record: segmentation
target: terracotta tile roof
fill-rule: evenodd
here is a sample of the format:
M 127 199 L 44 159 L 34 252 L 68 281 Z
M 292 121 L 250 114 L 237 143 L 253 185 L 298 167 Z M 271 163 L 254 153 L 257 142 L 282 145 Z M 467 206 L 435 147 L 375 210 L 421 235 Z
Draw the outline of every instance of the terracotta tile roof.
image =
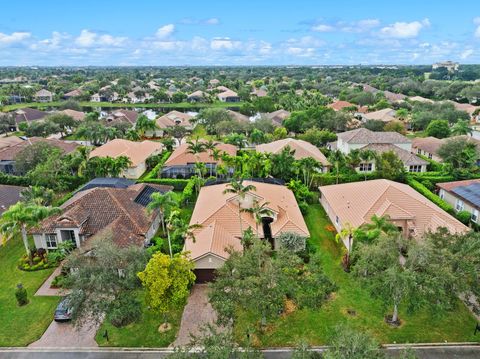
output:
M 384 95 L 387 100 L 391 102 L 399 102 L 403 101 L 408 97 L 404 95 L 399 93 L 396 93 L 388 91 L 384 91 Z
M 356 105 L 351 103 L 347 101 L 336 101 L 332 103 L 327 105 L 327 107 L 331 108 L 336 111 L 339 111 L 343 109 L 343 108 L 352 107 L 357 107 Z
M 191 128 L 193 124 L 189 121 L 192 120 L 194 116 L 181 112 L 174 110 L 156 119 L 156 123 L 159 129 L 163 129 L 177 125 L 182 126 L 187 128 Z
M 240 122 L 246 123 L 250 123 L 249 117 L 238 112 L 230 110 L 226 110 L 226 111 L 232 119 L 237 121 Z
M 27 188 L 26 187 L 7 185 L 0 185 L 0 215 L 12 205 L 16 203 L 21 199 L 20 196 L 21 191 L 22 191 Z
M 296 160 L 309 157 L 313 158 L 325 166 L 330 166 L 330 164 L 323 153 L 315 146 L 307 141 L 290 138 L 284 139 L 265 144 L 261 144 L 256 146 L 256 152 L 279 154 L 285 147 L 289 146 L 291 150 L 295 150 L 294 156 Z
M 234 97 L 238 97 L 238 95 L 235 91 L 228 89 L 222 92 L 217 94 L 217 97 L 221 99 L 222 98 Z
M 77 121 L 81 121 L 84 119 L 85 115 L 85 113 L 84 112 L 68 109 L 64 109 L 66 110 L 59 111 L 59 112 L 71 117 L 72 118 Z
M 203 227 L 194 230 L 195 240 L 187 240 L 185 244 L 185 250 L 190 252 L 193 260 L 198 259 L 208 254 L 212 254 L 224 259 L 228 258 L 228 254 L 225 249 L 232 246 L 236 251 L 242 249 L 239 238 L 241 234 L 238 216 L 238 206 L 237 197 L 233 194 L 222 194 L 227 187 L 227 183 L 202 187 L 189 225 L 199 224 Z M 247 194 L 242 204 L 243 209 L 250 207 L 254 199 L 261 204 L 268 202 L 268 208 L 275 212 L 277 217 L 271 224 L 272 236 L 275 237 L 282 232 L 292 231 L 308 238 L 309 232 L 292 192 L 284 186 L 250 181 L 244 181 L 244 185 L 254 185 L 257 190 Z M 255 231 L 255 220 L 251 214 L 242 211 L 241 216 L 243 229 L 250 227 Z M 263 227 L 259 225 L 259 234 L 263 238 Z
M 163 166 L 175 166 L 191 164 L 196 162 L 209 163 L 218 163 L 219 161 L 214 160 L 209 152 L 203 152 L 196 155 L 188 153 L 188 144 L 184 143 L 176 148 L 167 160 Z M 232 156 L 235 156 L 237 152 L 237 148 L 233 145 L 230 144 L 218 143 L 216 147 L 218 149 L 222 152 L 225 152 Z
M 345 142 L 352 144 L 361 144 L 384 143 L 399 144 L 408 143 L 412 143 L 409 139 L 402 135 L 396 132 L 377 132 L 371 131 L 365 128 L 360 128 L 349 131 L 344 132 L 337 134 L 337 137 Z
M 275 124 L 278 125 L 282 125 L 283 121 L 291 115 L 291 113 L 290 112 L 286 110 L 281 109 L 273 112 L 267 113 L 264 115 L 268 118 Z
M 424 138 L 414 138 L 412 141 L 412 148 L 417 148 L 422 149 L 422 150 L 432 154 L 436 154 L 437 153 L 439 148 L 442 146 L 443 142 L 442 140 L 434 137 L 426 137 Z
M 204 96 L 204 95 L 203 91 L 199 90 L 198 90 L 196 91 L 195 91 L 187 96 L 189 98 L 195 97 L 198 98 L 203 98 Z
M 112 112 L 110 116 L 107 117 L 107 121 L 111 123 L 126 122 L 130 123 L 133 125 L 135 124 L 139 115 L 137 111 L 132 110 L 120 109 L 121 110 L 116 110 Z
M 27 147 L 35 143 L 40 142 L 45 142 L 51 145 L 60 149 L 63 153 L 67 154 L 73 152 L 79 145 L 76 143 L 55 139 L 48 139 L 37 137 L 31 137 L 31 138 L 11 146 L 0 149 L 0 160 L 5 161 L 13 161 L 20 152 Z
M 394 110 L 390 108 L 385 108 L 387 109 L 377 110 L 379 111 L 369 112 L 364 114 L 363 117 L 368 120 L 375 120 L 379 121 L 388 122 L 393 121 L 395 118 L 395 110 Z
M 34 96 L 35 97 L 48 97 L 53 95 L 52 92 L 49 91 L 45 89 L 40 89 L 42 90 L 37 91 Z
M 412 96 L 408 98 L 410 101 L 419 102 L 428 103 L 432 103 L 435 101 L 419 96 Z
M 75 89 L 71 91 L 64 94 L 65 97 L 76 97 L 82 95 L 82 93 L 80 89 Z
M 428 161 L 426 161 L 412 153 L 399 147 L 392 144 L 369 144 L 366 146 L 361 148 L 361 150 L 371 150 L 375 152 L 380 154 L 386 152 L 393 151 L 400 159 L 406 166 L 415 165 L 428 165 Z
M 447 191 L 451 191 L 457 187 L 463 186 L 467 186 L 476 183 L 480 183 L 480 179 L 471 179 L 469 180 L 464 180 L 448 182 L 437 183 L 436 186 Z
M 21 108 L 23 109 L 16 110 L 15 113 L 15 120 L 17 124 L 21 122 L 29 122 L 42 119 L 49 114 L 47 113 L 36 109 L 28 108 Z
M 157 213 L 148 214 L 144 206 L 134 201 L 137 197 L 149 184 L 138 184 L 125 188 L 104 188 L 98 187 L 79 192 L 61 206 L 62 213 L 48 218 L 41 222 L 39 226 L 30 231 L 35 234 L 46 233 L 54 233 L 56 228 L 79 228 L 80 234 L 86 237 L 91 237 L 109 228 L 113 230 L 115 243 L 122 245 L 133 243 L 141 245 Z
M 2 149 L 6 147 L 9 147 L 23 142 L 25 141 L 16 136 L 10 136 L 6 137 L 1 137 L 0 140 L 0 149 Z
M 162 143 L 147 140 L 140 142 L 136 142 L 123 139 L 115 139 L 95 149 L 90 154 L 90 158 L 97 157 L 109 157 L 116 158 L 122 156 L 126 156 L 132 161 L 132 168 L 144 162 L 148 157 L 161 151 L 163 147 Z
M 468 231 L 467 227 L 407 185 L 384 179 L 366 181 L 319 187 L 323 201 L 327 201 L 331 209 L 339 218 L 341 226 L 348 223 L 354 227 L 370 222 L 371 217 L 375 214 L 379 216 L 389 215 L 392 220 L 398 219 L 409 219 L 415 234 L 419 236 L 430 230 L 434 231 L 440 227 L 445 227 L 452 233 Z
M 452 103 L 453 103 L 454 106 L 456 110 L 461 111 L 467 112 L 471 117 L 473 114 L 480 106 L 475 106 L 468 103 L 460 103 L 453 101 L 448 101 Z

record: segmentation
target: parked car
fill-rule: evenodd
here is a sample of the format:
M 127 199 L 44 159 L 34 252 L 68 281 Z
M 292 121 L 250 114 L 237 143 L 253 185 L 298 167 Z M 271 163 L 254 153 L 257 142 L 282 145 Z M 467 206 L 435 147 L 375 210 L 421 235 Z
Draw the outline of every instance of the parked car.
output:
M 69 304 L 69 299 L 68 297 L 64 297 L 58 305 L 55 311 L 54 316 L 54 320 L 57 322 L 63 322 L 70 321 L 72 317 L 72 310 Z

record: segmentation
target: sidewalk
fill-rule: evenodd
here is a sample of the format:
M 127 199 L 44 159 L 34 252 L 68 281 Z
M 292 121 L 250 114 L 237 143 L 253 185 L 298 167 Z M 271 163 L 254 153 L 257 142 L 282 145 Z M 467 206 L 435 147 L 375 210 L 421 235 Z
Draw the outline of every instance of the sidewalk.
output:
M 54 272 L 48 277 L 42 285 L 37 291 L 34 295 L 37 296 L 64 296 L 70 293 L 68 292 L 70 291 L 60 288 L 52 288 L 50 287 L 52 282 L 56 276 L 58 276 L 61 272 L 62 267 L 60 264 L 60 266 L 56 268 Z

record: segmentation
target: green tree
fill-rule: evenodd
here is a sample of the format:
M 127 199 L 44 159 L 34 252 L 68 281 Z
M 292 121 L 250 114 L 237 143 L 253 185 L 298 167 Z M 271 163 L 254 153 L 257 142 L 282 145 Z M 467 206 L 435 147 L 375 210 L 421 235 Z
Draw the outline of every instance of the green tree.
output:
M 174 193 L 170 191 L 164 193 L 156 192 L 151 195 L 151 202 L 147 205 L 147 209 L 150 213 L 157 209 L 161 212 L 161 220 L 163 231 L 166 232 L 166 219 L 169 215 L 172 209 L 178 207 L 179 204 Z
M 473 131 L 468 120 L 459 120 L 452 126 L 451 130 L 451 134 L 456 136 L 459 135 L 472 135 Z
M 405 167 L 403 163 L 399 157 L 392 151 L 384 152 L 377 156 L 376 161 L 376 170 L 378 175 L 382 178 L 397 181 L 403 182 L 405 177 Z
M 144 138 L 146 132 L 150 131 L 154 132 L 157 128 L 156 122 L 153 120 L 148 119 L 145 115 L 140 115 L 137 119 L 137 120 L 135 124 L 135 130 L 138 131 L 139 135 Z
M 18 202 L 7 209 L 0 217 L 0 231 L 6 240 L 8 240 L 20 233 L 22 238 L 26 253 L 32 265 L 32 258 L 30 248 L 28 241 L 28 230 L 34 227 L 42 220 L 53 214 L 59 213 L 60 209 L 58 208 L 47 207 L 31 203 Z
M 451 170 L 467 170 L 473 167 L 479 158 L 480 154 L 478 149 L 474 143 L 463 138 L 453 138 L 446 141 L 438 150 L 438 154 L 444 162 L 448 164 Z
M 362 163 L 367 164 L 371 162 L 371 161 L 375 159 L 375 152 L 374 152 L 371 150 L 360 150 L 359 156 L 362 162 Z M 364 176 L 366 182 L 367 179 L 367 171 L 364 171 Z
M 57 125 L 60 130 L 62 137 L 66 135 L 68 130 L 71 130 L 77 127 L 78 123 L 78 122 L 73 119 L 72 117 L 67 115 L 63 113 L 55 113 L 46 117 L 44 121 L 50 121 Z
M 195 276 L 193 272 L 195 266 L 193 262 L 189 260 L 186 254 L 177 254 L 171 257 L 162 253 L 155 253 L 149 261 L 144 270 L 138 273 L 138 277 L 145 288 L 147 293 L 146 299 L 148 304 L 153 310 L 163 314 L 166 322 L 166 316 L 169 311 L 185 303 L 189 293 L 189 288 L 195 281 Z
M 382 359 L 386 358 L 385 354 L 382 351 L 379 344 L 369 335 L 365 332 L 358 331 L 344 325 L 338 325 L 335 329 L 332 337 L 329 341 L 329 347 L 326 351 L 323 356 L 324 359 Z
M 427 136 L 431 136 L 442 139 L 450 136 L 450 129 L 449 124 L 447 120 L 432 120 L 428 125 L 426 129 Z
M 338 184 L 339 180 L 340 166 L 345 162 L 345 158 L 343 154 L 340 150 L 334 150 L 336 151 L 332 151 L 328 159 L 333 165 L 335 170 L 336 180 L 336 184 Z

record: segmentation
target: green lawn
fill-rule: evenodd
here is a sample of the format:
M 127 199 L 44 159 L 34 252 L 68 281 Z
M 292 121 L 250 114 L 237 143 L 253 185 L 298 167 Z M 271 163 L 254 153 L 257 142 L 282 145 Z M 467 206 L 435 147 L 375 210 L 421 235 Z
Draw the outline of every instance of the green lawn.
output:
M 83 102 L 79 102 L 80 106 L 85 107 L 104 107 L 133 108 L 164 108 L 187 109 L 194 109 L 211 107 L 216 108 L 222 108 L 239 107 L 244 103 L 240 102 L 222 102 L 218 101 L 213 103 L 191 103 L 187 102 L 177 103 L 160 103 L 136 104 L 122 103 L 100 102 L 90 102 L 87 101 Z M 58 107 L 64 103 L 64 101 L 54 101 L 56 102 L 42 103 L 37 102 L 29 103 L 22 103 L 4 106 L 0 109 L 4 112 L 13 111 L 22 108 L 36 108 L 40 109 L 45 108 Z
M 48 276 L 52 273 L 54 269 L 45 270 L 33 272 L 26 272 L 18 270 L 16 266 L 18 259 L 24 254 L 24 248 L 21 240 L 17 238 L 13 238 L 0 248 L 0 346 L 25 346 L 36 340 L 41 336 L 53 319 L 53 313 L 59 299 L 56 297 L 33 297 L 34 294 Z M 16 300 L 14 294 L 17 283 L 22 283 L 27 290 L 30 303 L 23 307 L 17 307 Z
M 369 332 L 377 338 L 381 343 L 434 342 L 461 342 L 465 341 L 480 342 L 480 337 L 473 335 L 475 320 L 461 302 L 454 312 L 441 312 L 434 316 L 432 312 L 425 310 L 411 314 L 401 311 L 400 316 L 404 324 L 398 328 L 392 328 L 384 322 L 384 316 L 392 309 L 383 307 L 381 302 L 371 297 L 368 291 L 350 274 L 345 273 L 341 267 L 340 260 L 342 255 L 340 246 L 334 242 L 334 234 L 324 229 L 330 223 L 321 205 L 311 205 L 306 219 L 311 235 L 311 241 L 315 246 L 321 258 L 326 273 L 339 287 L 333 298 L 319 310 L 300 310 L 277 320 L 269 326 L 265 334 L 258 336 L 258 345 L 265 346 L 276 346 L 293 345 L 304 339 L 312 345 L 325 344 L 335 325 L 346 321 L 359 330 Z M 247 328 L 252 325 L 252 320 L 245 314 L 239 321 L 235 329 L 236 336 L 241 343 L 244 339 Z M 356 311 L 356 316 L 351 316 L 346 312 L 350 309 Z
M 168 320 L 172 327 L 169 331 L 162 333 L 158 332 L 158 328 L 163 322 L 163 315 L 149 311 L 144 302 L 143 291 L 140 291 L 139 296 L 143 304 L 143 314 L 141 320 L 122 328 L 116 328 L 106 319 L 99 329 L 95 339 L 100 346 L 129 347 L 167 347 L 174 341 L 178 332 L 183 311 L 183 307 L 169 314 Z M 109 342 L 103 336 L 106 329 L 108 332 Z

